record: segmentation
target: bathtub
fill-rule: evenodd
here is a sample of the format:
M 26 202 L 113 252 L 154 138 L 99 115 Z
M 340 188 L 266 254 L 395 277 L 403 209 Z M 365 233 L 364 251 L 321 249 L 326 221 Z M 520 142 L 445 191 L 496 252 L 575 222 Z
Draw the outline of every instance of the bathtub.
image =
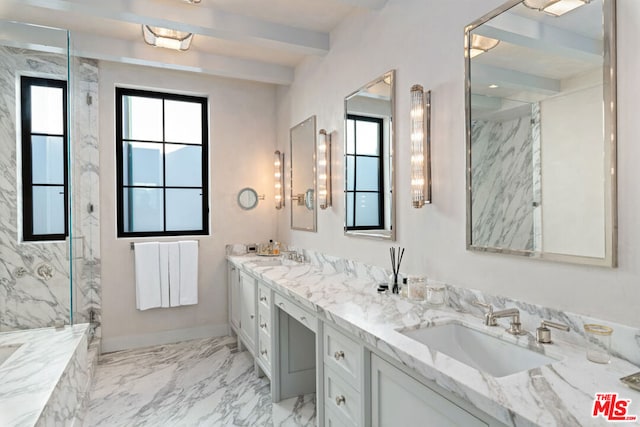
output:
M 48 328 L 0 333 L 0 426 L 18 426 L 23 427 L 58 425 L 70 426 L 79 425 L 80 412 L 87 395 L 87 388 L 90 382 L 90 367 L 88 355 L 89 323 L 59 328 Z

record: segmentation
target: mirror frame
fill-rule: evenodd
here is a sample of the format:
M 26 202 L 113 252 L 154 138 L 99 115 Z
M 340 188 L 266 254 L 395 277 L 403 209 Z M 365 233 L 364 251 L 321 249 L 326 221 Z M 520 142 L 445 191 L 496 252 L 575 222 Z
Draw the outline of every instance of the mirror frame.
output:
M 617 267 L 617 235 L 618 231 L 617 216 L 617 91 L 616 42 L 616 0 L 603 0 L 603 80 L 604 128 L 603 141 L 609 140 L 609 145 L 604 147 L 604 153 L 605 181 L 604 190 L 609 189 L 609 195 L 605 194 L 605 254 L 603 258 L 555 253 L 550 253 L 494 247 L 477 246 L 472 244 L 472 204 L 471 123 L 471 101 L 470 56 L 468 50 L 472 30 L 513 7 L 523 2 L 523 0 L 510 0 L 470 24 L 464 29 L 465 87 L 466 158 L 466 193 L 467 209 L 466 246 L 467 250 L 525 256 L 529 258 L 579 264 L 609 267 Z
M 311 160 L 313 169 L 313 194 L 315 195 L 317 191 L 316 161 L 317 141 L 317 135 L 316 131 L 317 127 L 316 122 L 316 115 L 312 115 L 294 126 L 290 128 L 289 136 L 290 142 L 290 192 L 290 228 L 293 230 L 315 232 L 317 232 L 317 205 L 315 196 L 313 199 L 313 209 L 309 209 L 306 203 L 302 205 L 306 207 L 306 211 L 313 210 L 313 224 L 312 228 L 294 227 L 294 223 L 293 218 L 294 208 L 298 203 L 294 203 L 293 168 L 294 153 L 293 144 L 293 130 L 311 120 L 313 133 L 313 155 Z M 306 195 L 309 189 L 308 189 L 302 194 Z
M 389 75 L 391 76 L 391 119 L 389 122 L 390 131 L 389 148 L 389 170 L 390 188 L 392 205 L 390 211 L 390 230 L 347 230 L 346 217 L 346 191 L 347 163 L 345 159 L 344 164 L 344 180 L 343 191 L 344 213 L 343 211 L 344 223 L 343 227 L 345 236 L 360 237 L 396 241 L 396 207 L 395 184 L 395 150 L 396 144 L 395 121 L 397 120 L 396 107 L 396 69 L 391 69 L 370 81 L 363 86 L 349 94 L 344 98 L 343 153 L 343 160 L 346 157 L 347 147 L 346 135 L 348 110 L 347 105 L 348 100 L 362 91 L 367 89 L 377 84 L 382 81 Z

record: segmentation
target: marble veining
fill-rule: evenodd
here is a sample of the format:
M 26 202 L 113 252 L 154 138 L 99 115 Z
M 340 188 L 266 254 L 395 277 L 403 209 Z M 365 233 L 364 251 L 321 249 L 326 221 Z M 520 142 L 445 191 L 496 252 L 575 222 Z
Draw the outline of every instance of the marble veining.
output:
M 19 75 L 33 75 L 67 79 L 66 56 L 0 45 L 0 331 L 51 326 L 60 322 L 69 323 L 71 304 L 69 296 L 69 250 L 67 242 L 20 242 L 20 224 L 21 184 L 18 179 L 17 124 L 16 111 Z M 70 131 L 72 143 L 71 183 L 73 200 L 72 219 L 74 285 L 75 323 L 87 322 L 89 310 L 93 310 L 100 320 L 100 255 L 98 198 L 99 194 L 98 121 L 98 66 L 96 61 L 73 57 L 70 89 L 75 96 L 70 104 L 73 125 Z M 37 270 L 40 265 L 51 265 L 51 278 L 38 275 Z M 88 204 L 93 204 L 93 211 L 89 213 Z M 92 103 L 87 104 L 88 97 L 92 98 Z
M 18 427 L 72 425 L 76 416 L 78 405 L 84 393 L 87 382 L 87 352 L 88 324 L 63 327 L 59 329 L 48 328 L 0 333 L 0 347 L 15 345 L 20 347 L 0 367 L 0 425 Z
M 315 401 L 312 395 L 296 397 L 272 405 L 269 380 L 256 375 L 253 359 L 248 352 L 238 352 L 235 338 L 223 337 L 189 341 L 175 344 L 124 351 L 101 355 L 97 370 L 87 415 L 83 425 L 88 426 L 192 426 L 309 426 L 315 424 Z
M 472 194 L 471 210 L 472 218 L 472 245 L 523 250 L 534 250 L 534 218 L 532 205 L 534 200 L 534 184 L 533 141 L 531 129 L 532 115 L 528 114 L 518 118 L 501 121 L 478 120 L 472 123 L 472 168 L 473 174 L 471 178 Z
M 239 268 L 251 272 L 277 291 L 314 310 L 321 319 L 340 326 L 375 350 L 384 353 L 447 390 L 459 396 L 507 425 L 518 426 L 542 425 L 546 426 L 607 425 L 604 419 L 590 417 L 595 393 L 615 392 L 634 402 L 629 413 L 640 415 L 640 393 L 624 386 L 618 379 L 638 370 L 640 362 L 640 330 L 600 320 L 596 322 L 614 326 L 615 330 L 613 348 L 614 358 L 609 365 L 593 364 L 586 359 L 583 325 L 596 319 L 533 305 L 503 297 L 485 295 L 478 291 L 447 286 L 449 306 L 437 309 L 390 294 L 379 295 L 375 290 L 377 279 L 386 277 L 384 269 L 306 251 L 311 263 L 302 264 L 285 262 L 282 266 L 260 266 L 259 257 L 248 255 L 227 257 Z M 557 360 L 552 364 L 498 378 L 457 361 L 401 334 L 397 330 L 450 322 L 459 322 L 486 333 L 545 354 Z M 523 327 L 529 332 L 525 336 L 515 337 L 503 332 L 509 319 L 498 322 L 504 327 L 488 327 L 483 325 L 482 310 L 471 303 L 476 300 L 490 302 L 498 309 L 515 306 L 521 310 Z M 554 345 L 536 344 L 533 332 L 543 318 L 569 324 L 571 332 L 553 331 Z

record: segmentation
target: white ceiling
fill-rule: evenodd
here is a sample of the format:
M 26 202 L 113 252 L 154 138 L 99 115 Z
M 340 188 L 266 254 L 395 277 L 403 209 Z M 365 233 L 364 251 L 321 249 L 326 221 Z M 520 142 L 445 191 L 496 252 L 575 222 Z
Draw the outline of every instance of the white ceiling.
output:
M 330 31 L 355 9 L 378 9 L 383 7 L 387 0 L 202 0 L 200 4 L 190 4 L 181 0 L 1 0 L 0 5 L 0 20 L 15 21 L 67 29 L 71 31 L 72 48 L 77 55 L 99 59 L 178 69 L 278 84 L 290 84 L 293 78 L 293 68 L 308 55 L 325 55 L 330 47 Z M 177 52 L 145 45 L 141 35 L 141 23 L 195 33 L 191 49 L 186 52 Z M 5 31 L 0 31 L 0 38 L 9 39 Z

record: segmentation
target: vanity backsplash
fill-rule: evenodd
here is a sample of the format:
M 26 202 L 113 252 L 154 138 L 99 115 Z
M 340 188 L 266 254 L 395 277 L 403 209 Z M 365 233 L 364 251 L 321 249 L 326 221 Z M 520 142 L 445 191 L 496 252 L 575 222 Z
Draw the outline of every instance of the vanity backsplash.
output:
M 506 297 L 486 294 L 479 290 L 457 287 L 446 283 L 447 295 L 447 306 L 459 312 L 471 313 L 479 317 L 478 321 L 483 322 L 485 309 L 474 305 L 475 300 L 493 305 L 494 310 L 500 310 L 514 307 L 519 309 L 523 329 L 530 333 L 533 341 L 536 329 L 543 319 L 569 325 L 569 333 L 553 329 L 553 336 L 558 340 L 586 347 L 587 338 L 584 329 L 584 325 L 594 323 L 612 327 L 614 332 L 611 337 L 611 355 L 626 360 L 640 367 L 640 329 L 587 316 L 532 304 Z M 313 250 L 289 247 L 289 251 L 301 253 L 309 263 L 327 273 L 343 273 L 361 279 L 372 282 L 372 292 L 375 288 L 375 284 L 388 280 L 391 270 L 321 253 Z M 246 245 L 242 244 L 226 245 L 226 255 L 242 255 L 247 253 Z M 428 283 L 442 284 L 428 277 Z M 400 296 L 389 293 L 389 298 L 401 298 Z

